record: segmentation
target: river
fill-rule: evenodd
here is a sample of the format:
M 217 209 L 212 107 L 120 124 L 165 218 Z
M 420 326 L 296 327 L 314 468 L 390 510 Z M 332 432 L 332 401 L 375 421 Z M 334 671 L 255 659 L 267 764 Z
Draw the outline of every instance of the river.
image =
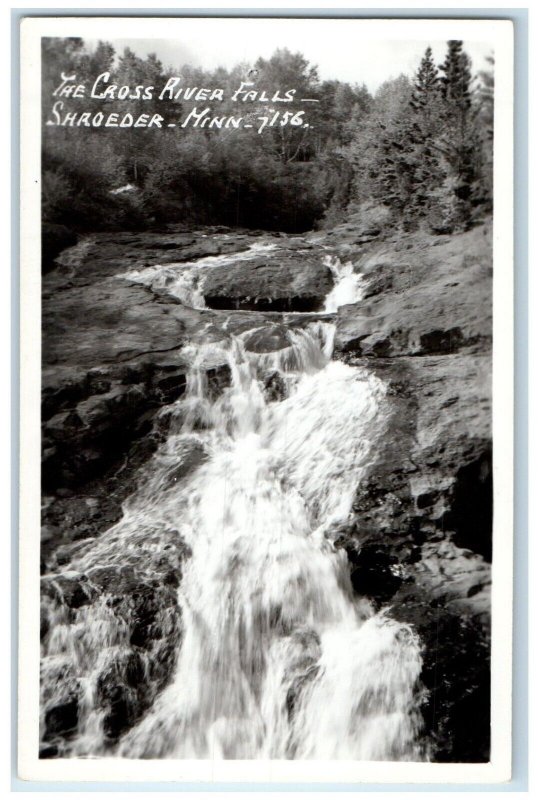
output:
M 392 619 L 390 609 L 378 610 L 352 590 L 346 554 L 332 544 L 336 529 L 350 514 L 356 489 L 386 426 L 385 384 L 364 368 L 350 366 L 332 358 L 335 327 L 330 314 L 344 304 L 362 299 L 362 280 L 351 264 L 326 256 L 335 283 L 325 302 L 326 319 L 307 315 L 303 327 L 289 327 L 287 346 L 273 352 L 250 352 L 243 333 L 232 334 L 225 340 L 188 345 L 182 354 L 190 363 L 186 391 L 166 410 L 168 436 L 146 467 L 138 491 L 125 503 L 121 520 L 68 565 L 71 572 L 88 575 L 97 567 L 127 562 L 144 548 L 153 554 L 175 547 L 172 528 L 189 549 L 178 591 L 181 624 L 168 626 L 175 667 L 164 687 L 153 678 L 150 657 L 138 652 L 145 681 L 153 687 L 141 715 L 113 742 L 107 734 L 99 680 L 111 665 L 130 658 L 134 650 L 127 618 L 116 613 L 104 594 L 73 612 L 49 600 L 51 625 L 42 660 L 43 709 L 49 704 L 67 675 L 78 684 L 80 695 L 76 728 L 63 755 L 83 757 L 105 755 L 129 758 L 420 760 L 421 641 L 410 627 Z M 125 278 L 168 291 L 193 308 L 205 308 L 201 284 L 205 270 L 239 258 L 238 254 L 205 258 L 179 268 L 173 264 L 132 270 Z M 207 381 L 208 365 L 225 360 L 230 372 L 229 385 L 217 395 Z M 178 468 L 189 447 L 203 454 L 196 468 L 178 478 Z M 272 243 L 255 243 L 240 258 L 271 251 Z M 268 375 L 278 390 L 267 392 Z

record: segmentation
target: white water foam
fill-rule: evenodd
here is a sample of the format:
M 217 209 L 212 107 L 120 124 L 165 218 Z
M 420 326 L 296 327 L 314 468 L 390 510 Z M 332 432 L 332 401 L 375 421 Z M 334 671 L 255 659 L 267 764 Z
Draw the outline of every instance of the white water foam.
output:
M 409 759 L 418 757 L 417 681 L 421 667 L 419 644 L 413 632 L 353 596 L 345 554 L 333 548 L 331 531 L 349 515 L 354 493 L 376 437 L 382 431 L 384 388 L 380 381 L 367 373 L 322 357 L 329 327 L 319 323 L 294 336 L 293 348 L 305 352 L 305 342 L 319 341 L 316 360 L 308 370 L 295 373 L 289 397 L 269 405 L 264 397 L 255 360 L 236 339 L 228 354 L 233 383 L 217 401 L 210 402 L 201 382 L 192 381 L 199 394 L 177 404 L 189 403 L 188 428 L 207 427 L 201 435 L 212 457 L 180 488 L 136 501 L 129 514 L 177 524 L 192 550 L 178 594 L 186 629 L 174 678 L 139 724 L 120 742 L 119 755 L 127 757 L 228 758 L 308 758 Z
M 334 286 L 325 299 L 324 312 L 331 313 L 337 311 L 341 306 L 358 302 L 363 298 L 364 288 L 364 278 L 362 274 L 354 271 L 354 265 L 350 262 L 342 262 L 337 256 L 326 256 L 324 261 L 333 274 Z

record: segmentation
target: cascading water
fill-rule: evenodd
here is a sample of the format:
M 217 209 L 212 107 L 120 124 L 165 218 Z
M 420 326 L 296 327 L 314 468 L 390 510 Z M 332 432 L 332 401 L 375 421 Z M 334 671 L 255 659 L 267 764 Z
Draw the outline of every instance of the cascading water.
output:
M 418 760 L 420 644 L 412 630 L 353 594 L 345 554 L 334 547 L 331 534 L 349 514 L 358 482 L 384 429 L 385 392 L 383 383 L 368 372 L 331 360 L 334 325 L 315 321 L 302 330 L 289 331 L 290 347 L 264 355 L 247 352 L 242 337 L 189 349 L 193 362 L 186 394 L 167 411 L 171 420 L 168 438 L 151 462 L 144 483 L 125 505 L 123 520 L 72 561 L 70 569 L 91 579 L 97 567 L 126 564 L 139 553 L 147 554 L 149 575 L 155 553 L 174 552 L 182 541 L 190 550 L 178 591 L 183 635 L 165 608 L 163 626 L 177 655 L 175 668 L 164 689 L 151 674 L 151 655 L 145 655 L 139 668 L 151 689 L 140 719 L 112 745 L 107 738 L 99 698 L 100 675 L 133 652 L 129 613 L 111 609 L 105 596 L 77 610 L 73 621 L 57 603 L 50 613 L 52 629 L 43 659 L 44 708 L 67 674 L 83 695 L 77 727 L 67 753 L 81 756 L 109 754 L 130 758 L 316 758 L 376 760 Z M 207 382 L 206 361 L 214 363 L 219 353 L 229 364 L 231 385 L 215 398 Z M 194 445 L 204 454 L 197 467 L 178 481 L 173 476 L 187 449 Z M 271 403 L 263 386 L 274 372 L 281 377 L 281 396 Z
M 192 262 L 183 262 L 151 266 L 118 275 L 119 279 L 128 280 L 148 286 L 154 290 L 162 289 L 174 296 L 190 307 L 202 309 L 206 307 L 203 291 L 204 273 L 210 268 L 252 259 L 261 254 L 270 252 L 276 249 L 277 244 L 270 242 L 254 242 L 245 250 L 238 252 L 205 257 Z
M 352 262 L 342 262 L 341 259 L 335 256 L 326 256 L 324 260 L 326 264 L 330 269 L 333 275 L 334 281 L 334 286 L 330 293 L 327 295 L 324 307 L 324 311 L 330 313 L 336 312 L 340 306 L 357 302 L 361 300 L 363 295 L 363 285 L 364 279 L 362 274 L 355 271 L 354 266 Z

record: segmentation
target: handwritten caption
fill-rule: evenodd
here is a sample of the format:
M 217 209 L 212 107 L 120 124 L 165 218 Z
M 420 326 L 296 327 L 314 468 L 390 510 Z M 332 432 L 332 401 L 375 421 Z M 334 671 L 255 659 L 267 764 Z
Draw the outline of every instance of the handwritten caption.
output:
M 200 128 L 251 129 L 260 134 L 267 128 L 290 126 L 304 128 L 311 127 L 305 116 L 305 109 L 284 110 L 283 104 L 300 103 L 318 103 L 318 99 L 298 97 L 296 88 L 272 91 L 253 88 L 255 84 L 250 81 L 242 81 L 237 89 L 228 95 L 224 88 L 183 87 L 181 77 L 171 76 L 161 88 L 147 85 L 130 86 L 113 83 L 109 72 L 102 72 L 91 86 L 77 81 L 76 75 L 68 75 L 62 72 L 60 76 L 60 82 L 52 92 L 52 97 L 57 98 L 51 108 L 46 122 L 48 126 L 87 128 Z M 145 113 L 126 109 L 126 104 L 139 101 L 184 101 L 201 104 L 192 106 L 180 119 L 167 119 L 160 113 Z M 89 99 L 125 104 L 112 111 L 71 110 L 66 101 Z M 226 101 L 238 104 L 241 113 L 220 115 L 204 104 Z M 251 111 L 248 104 L 256 104 L 256 111 Z

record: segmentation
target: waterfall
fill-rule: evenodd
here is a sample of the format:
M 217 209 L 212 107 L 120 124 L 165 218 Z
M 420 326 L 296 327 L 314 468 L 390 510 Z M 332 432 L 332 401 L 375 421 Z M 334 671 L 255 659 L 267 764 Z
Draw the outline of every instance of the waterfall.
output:
M 163 290 L 182 301 L 187 306 L 200 309 L 206 308 L 203 290 L 205 274 L 211 268 L 253 259 L 261 255 L 275 251 L 278 246 L 275 242 L 261 242 L 251 243 L 246 250 L 230 254 L 204 257 L 193 262 L 181 262 L 145 267 L 118 274 L 117 278 L 143 284 L 154 290 Z M 356 272 L 353 262 L 342 262 L 338 256 L 327 255 L 322 259 L 332 273 L 334 284 L 325 301 L 323 311 L 327 313 L 335 313 L 340 306 L 357 302 L 362 300 L 364 279 L 362 273 Z
M 384 431 L 385 386 L 369 372 L 331 360 L 334 325 L 315 321 L 303 330 L 290 331 L 290 346 L 271 354 L 249 353 L 241 336 L 191 349 L 192 365 L 186 394 L 169 408 L 170 434 L 149 465 L 145 481 L 125 505 L 123 519 L 71 562 L 69 574 L 92 576 L 103 564 L 121 569 L 141 547 L 147 552 L 149 574 L 152 554 L 178 548 L 178 535 L 191 551 L 177 592 L 184 635 L 168 620 L 169 640 L 177 652 L 176 667 L 166 687 L 152 682 L 149 707 L 113 748 L 116 756 L 138 758 L 326 758 L 400 760 L 421 758 L 418 746 L 418 679 L 421 667 L 420 645 L 414 632 L 353 594 L 345 552 L 334 548 L 332 534 L 349 515 L 355 490 L 372 451 Z M 61 604 L 49 611 L 52 629 L 43 657 L 43 706 L 67 677 L 76 681 L 82 696 L 77 731 L 69 748 L 72 755 L 110 754 L 98 694 L 99 677 L 130 658 L 129 616 L 115 611 L 103 596 L 77 610 L 72 622 Z M 215 362 L 217 348 L 230 367 L 231 385 L 214 398 L 206 379 L 205 362 Z M 185 449 L 195 444 L 206 454 L 199 466 L 178 482 L 170 478 Z M 279 398 L 268 397 L 267 376 L 277 371 L 282 379 Z M 138 668 L 147 676 L 152 668 L 147 653 Z
M 330 293 L 327 295 L 324 307 L 325 312 L 336 312 L 340 306 L 355 303 L 362 299 L 364 289 L 363 286 L 364 279 L 362 274 L 354 271 L 354 265 L 350 262 L 342 262 L 341 259 L 335 256 L 326 256 L 324 261 L 331 271 L 334 279 L 334 286 Z
M 128 280 L 148 286 L 153 290 L 164 290 L 169 294 L 181 300 L 184 304 L 193 308 L 204 309 L 206 305 L 203 292 L 204 272 L 214 267 L 237 263 L 239 261 L 251 260 L 265 253 L 269 253 L 277 248 L 277 244 L 273 242 L 255 241 L 244 250 L 237 252 L 204 257 L 191 262 L 181 262 L 162 265 L 154 265 L 121 273 L 115 277 L 122 280 Z
M 333 326 L 317 323 L 293 335 L 292 353 L 274 354 L 289 366 L 287 396 L 272 404 L 264 398 L 261 379 L 268 363 L 246 352 L 238 338 L 228 353 L 232 376 L 232 386 L 210 406 L 199 381 L 192 382 L 200 394 L 179 403 L 190 403 L 189 427 L 196 427 L 195 419 L 211 419 L 211 427 L 202 435 L 212 456 L 179 492 L 160 497 L 151 510 L 145 499 L 137 513 L 156 513 L 170 519 L 182 518 L 182 533 L 193 551 L 179 591 L 186 630 L 174 678 L 144 718 L 120 743 L 119 754 L 126 757 L 407 759 L 417 757 L 416 686 L 421 664 L 418 642 L 412 631 L 383 613 L 375 614 L 367 602 L 354 599 L 344 553 L 333 548 L 331 532 L 349 514 L 356 486 L 376 435 L 383 430 L 384 385 L 370 374 L 328 359 L 327 350 Z M 192 400 L 199 404 L 199 414 L 193 416 Z
M 334 546 L 334 537 L 350 515 L 357 486 L 387 428 L 386 385 L 369 371 L 332 360 L 334 323 L 305 320 L 305 327 L 287 329 L 282 349 L 260 353 L 249 351 L 249 338 L 256 330 L 182 348 L 181 360 L 190 364 L 185 395 L 160 412 L 168 430 L 165 439 L 144 469 L 135 492 L 124 502 L 122 519 L 107 532 L 76 547 L 64 568 L 44 576 L 43 615 L 46 625 L 42 657 L 42 728 L 51 727 L 50 708 L 71 717 L 72 732 L 62 740 L 60 755 L 147 758 L 420 760 L 426 756 L 419 743 L 421 647 L 415 632 L 352 591 L 346 553 Z M 211 256 L 194 261 L 146 267 L 116 276 L 173 294 L 189 307 L 204 308 L 204 270 L 274 250 L 277 244 L 257 241 L 239 253 Z M 364 280 L 351 263 L 326 255 L 335 282 L 323 309 L 330 312 L 362 298 Z M 166 574 L 169 590 L 155 594 L 150 626 L 159 631 L 159 641 L 140 646 L 136 633 L 140 611 L 134 598 L 156 585 L 156 574 Z M 217 364 L 228 370 L 229 384 L 217 392 L 208 377 Z M 112 707 L 129 720 L 117 728 Z M 67 602 L 72 591 L 83 597 Z

